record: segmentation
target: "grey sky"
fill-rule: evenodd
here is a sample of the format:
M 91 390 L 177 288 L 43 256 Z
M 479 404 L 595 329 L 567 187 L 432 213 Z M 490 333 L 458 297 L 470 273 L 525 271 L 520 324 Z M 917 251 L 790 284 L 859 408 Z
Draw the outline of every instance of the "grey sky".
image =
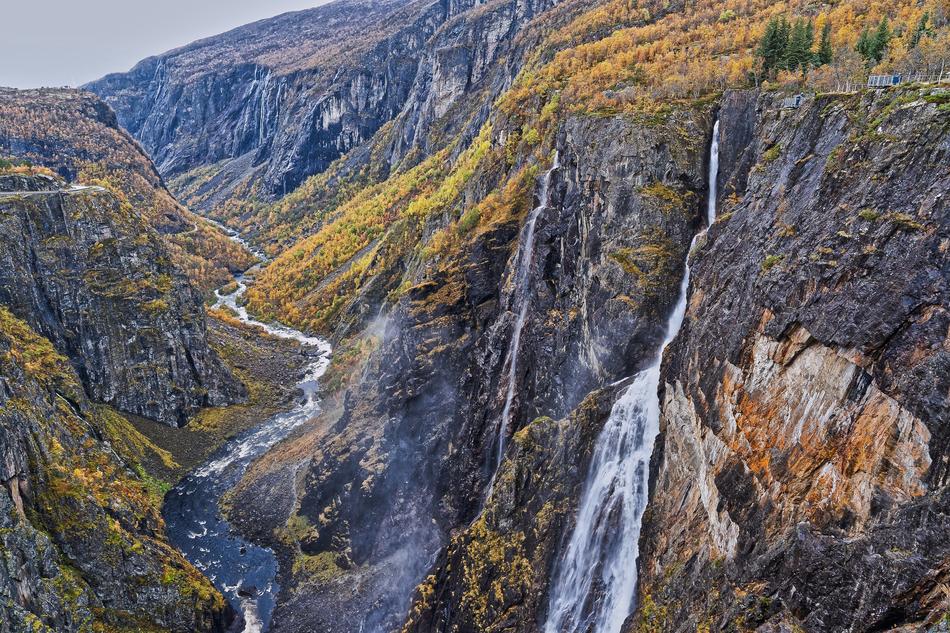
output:
M 141 59 L 259 19 L 323 4 L 324 0 L 3 0 L 2 19 L 3 27 L 0 39 L 0 86 L 27 87 L 78 85 L 112 72 L 125 71 Z

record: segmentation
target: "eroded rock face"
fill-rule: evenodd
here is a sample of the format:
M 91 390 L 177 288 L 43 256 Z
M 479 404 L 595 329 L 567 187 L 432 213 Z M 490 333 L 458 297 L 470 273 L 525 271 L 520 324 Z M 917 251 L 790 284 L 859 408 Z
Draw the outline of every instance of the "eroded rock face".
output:
M 0 176 L 0 189 L 12 194 L 0 196 L 0 302 L 46 337 L 73 363 L 90 398 L 121 410 L 178 426 L 203 406 L 219 406 L 240 400 L 246 393 L 207 344 L 203 306 L 200 297 L 172 265 L 157 236 L 132 209 L 99 187 L 76 190 L 46 177 Z
M 455 531 L 461 530 L 433 572 L 437 600 L 417 604 L 413 631 L 438 624 L 440 630 L 489 630 L 504 626 L 507 607 L 490 596 L 458 606 L 464 583 L 459 562 L 474 566 L 482 537 L 499 542 L 523 538 L 532 578 L 519 594 L 525 602 L 517 620 L 529 623 L 544 605 L 548 569 L 586 471 L 585 455 L 611 401 L 580 404 L 590 391 L 627 376 L 647 361 L 662 335 L 663 317 L 675 301 L 686 251 L 700 214 L 707 115 L 686 111 L 654 129 L 621 118 L 573 119 L 558 140 L 559 164 L 550 177 L 548 204 L 538 213 L 532 257 L 522 257 L 527 238 L 521 222 L 541 200 L 528 197 L 522 215 L 483 232 L 437 270 L 421 266 L 406 273 L 415 280 L 381 327 L 381 344 L 346 397 L 341 417 L 313 442 L 320 450 L 296 470 L 298 508 L 288 525 L 300 526 L 297 565 L 332 560 L 334 581 L 307 585 L 306 575 L 295 575 L 289 597 L 274 616 L 277 631 L 310 630 L 399 629 L 408 610 L 411 588 L 425 577 L 431 560 Z M 513 450 L 533 457 L 505 462 L 506 491 L 496 488 L 490 517 L 478 514 L 498 460 L 498 437 L 508 389 L 508 364 L 517 318 L 526 305 L 507 434 Z M 503 582 L 507 562 L 496 560 L 482 571 L 487 582 Z M 631 331 L 628 345 L 609 345 L 610 331 Z M 541 516 L 551 524 L 540 532 L 534 522 Z M 558 462 L 534 469 L 546 456 Z M 456 615 L 443 622 L 443 606 Z M 518 269 L 529 260 L 523 282 Z M 536 491 L 537 501 L 521 507 Z
M 393 0 L 375 3 L 346 1 L 261 21 L 142 62 L 126 74 L 111 75 L 88 85 L 115 109 L 122 124 L 145 146 L 166 178 L 190 173 L 181 190 L 188 203 L 210 210 L 253 182 L 264 199 L 284 195 L 343 155 L 369 140 L 385 123 L 401 117 L 386 151 L 389 164 L 394 164 L 424 142 L 423 136 L 454 104 L 480 84 L 499 55 L 510 49 L 514 35 L 536 14 L 554 3 L 549 0 L 506 2 L 488 9 L 471 0 L 453 3 Z
M 708 121 L 702 113 L 683 111 L 659 127 L 642 126 L 623 119 L 572 118 L 567 121 L 561 143 L 556 192 L 550 208 L 539 216 L 536 267 L 531 274 L 528 318 L 524 328 L 511 425 L 517 430 L 484 507 L 476 495 L 468 504 L 480 513 L 453 537 L 418 592 L 405 631 L 478 631 L 537 630 L 547 611 L 548 587 L 560 550 L 573 529 L 576 504 L 588 474 L 591 448 L 621 387 L 614 383 L 648 364 L 661 341 L 666 317 L 675 302 L 687 249 L 698 220 L 703 198 L 703 167 Z M 503 362 L 519 295 L 511 291 L 513 276 L 504 278 L 499 300 L 502 307 L 485 340 L 498 359 L 496 383 L 481 388 L 488 393 L 506 383 Z M 485 426 L 491 432 L 503 416 L 501 403 L 489 396 L 477 404 L 487 412 Z M 481 445 L 471 445 L 459 454 L 481 451 L 494 457 L 492 438 L 483 436 Z M 617 332 L 624 332 L 622 345 L 617 343 Z
M 537 629 L 537 617 L 546 610 L 547 583 L 554 571 L 562 535 L 568 530 L 585 480 L 594 442 L 608 415 L 616 390 L 610 389 L 594 393 L 571 416 L 560 421 L 545 417 L 537 418 L 514 435 L 508 456 L 502 464 L 484 508 L 476 520 L 464 530 L 459 530 L 441 552 L 430 575 L 419 585 L 403 631 L 532 631 Z
M 949 607 L 944 590 L 950 570 L 947 451 L 950 430 L 948 325 L 950 221 L 947 212 L 950 147 L 946 117 L 916 89 L 810 99 L 800 110 L 781 112 L 774 98 L 739 92 L 727 95 L 721 112 L 723 147 L 721 215 L 695 259 L 687 321 L 663 364 L 662 435 L 654 455 L 652 497 L 642 536 L 640 609 L 629 630 L 648 622 L 667 630 L 798 627 L 818 631 L 868 631 L 936 623 Z
M 167 543 L 159 510 L 161 491 L 135 473 L 142 472 L 133 455 L 146 439 L 112 409 L 90 403 L 74 370 L 50 343 L 0 305 L 0 483 L 0 632 L 77 633 L 93 630 L 159 630 L 180 633 L 222 633 L 232 616 L 223 599 L 208 581 Z

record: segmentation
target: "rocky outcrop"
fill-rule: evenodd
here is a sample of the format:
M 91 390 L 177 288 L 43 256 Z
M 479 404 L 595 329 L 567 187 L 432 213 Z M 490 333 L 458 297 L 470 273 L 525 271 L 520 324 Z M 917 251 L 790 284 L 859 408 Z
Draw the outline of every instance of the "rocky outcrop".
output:
M 950 266 L 947 258 L 950 138 L 946 112 L 929 88 L 814 97 L 797 110 L 780 110 L 777 97 L 747 93 L 728 93 L 722 105 L 723 160 L 720 217 L 694 259 L 692 292 L 684 328 L 666 356 L 663 372 L 662 435 L 653 458 L 652 498 L 641 541 L 640 610 L 628 630 L 771 630 L 846 631 L 916 630 L 940 621 L 949 608 L 945 591 L 950 565 L 947 449 L 950 430 L 950 350 L 947 346 Z
M 50 341 L 73 364 L 90 398 L 121 410 L 178 426 L 203 406 L 219 406 L 241 399 L 245 392 L 207 344 L 202 300 L 172 264 L 159 238 L 130 207 L 103 188 L 71 187 L 47 177 L 0 176 L 0 223 L 0 302 Z
M 0 483 L 0 632 L 77 633 L 88 631 L 152 631 L 222 633 L 232 616 L 224 600 L 204 577 L 167 544 L 159 508 L 162 492 L 157 482 L 136 474 L 144 472 L 134 457 L 148 441 L 111 408 L 90 404 L 75 371 L 50 343 L 0 305 Z
M 538 615 L 545 612 L 548 580 L 554 571 L 562 536 L 570 526 L 587 474 L 593 444 L 609 413 L 615 390 L 610 389 L 594 393 L 568 418 L 558 421 L 545 417 L 535 419 L 514 435 L 508 455 L 501 465 L 483 509 L 476 520 L 464 530 L 459 530 L 441 551 L 431 573 L 418 587 L 403 632 L 425 631 L 432 632 L 465 631 L 535 630 Z

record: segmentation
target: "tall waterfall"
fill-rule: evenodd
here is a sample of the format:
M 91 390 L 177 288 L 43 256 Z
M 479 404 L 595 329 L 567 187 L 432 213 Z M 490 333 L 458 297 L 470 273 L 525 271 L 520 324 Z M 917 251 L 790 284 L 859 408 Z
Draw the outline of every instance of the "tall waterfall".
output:
M 542 178 L 538 206 L 532 210 L 524 227 L 517 257 L 513 295 L 513 305 L 518 306 L 518 311 L 506 357 L 507 375 L 506 397 L 502 415 L 498 427 L 497 454 L 496 468 L 502 461 L 509 431 L 511 410 L 517 381 L 516 377 L 520 348 L 521 336 L 529 305 L 528 286 L 531 265 L 533 261 L 536 223 L 541 212 L 549 206 L 550 198 L 550 186 L 554 173 L 559 167 L 559 154 L 555 151 L 553 165 Z
M 581 498 L 575 528 L 559 562 L 552 585 L 545 633 L 618 633 L 633 608 L 637 581 L 637 563 L 641 522 L 648 500 L 649 465 L 659 427 L 659 408 L 658 389 L 663 352 L 678 333 L 684 319 L 691 268 L 687 260 L 677 303 L 667 323 L 664 341 L 651 365 L 639 373 L 613 406 L 608 420 L 597 441 L 585 488 Z M 719 138 L 719 121 L 714 126 L 710 154 L 707 222 L 712 225 L 716 214 Z M 703 235 L 704 231 L 693 238 L 693 244 Z

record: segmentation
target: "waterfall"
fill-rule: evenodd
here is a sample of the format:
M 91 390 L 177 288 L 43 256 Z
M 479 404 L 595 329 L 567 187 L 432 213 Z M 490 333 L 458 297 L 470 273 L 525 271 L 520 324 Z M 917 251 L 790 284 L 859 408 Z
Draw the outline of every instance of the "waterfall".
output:
M 714 125 L 709 157 L 708 186 L 707 211 L 707 228 L 713 224 L 716 218 L 718 189 L 719 157 L 719 146 L 720 124 L 718 118 Z
M 497 453 L 496 470 L 503 457 L 510 425 L 510 418 L 517 380 L 516 376 L 521 336 L 529 305 L 528 284 L 534 252 L 536 222 L 541 212 L 549 206 L 550 186 L 554 173 L 559 167 L 559 153 L 555 151 L 553 165 L 542 178 L 538 205 L 531 212 L 525 225 L 517 256 L 513 295 L 513 305 L 519 307 L 514 325 L 505 363 L 508 367 L 505 403 L 498 427 Z
M 641 522 L 648 500 L 649 465 L 659 427 L 660 409 L 658 391 L 663 352 L 678 333 L 685 315 L 691 268 L 687 260 L 676 305 L 667 322 L 663 344 L 650 366 L 638 373 L 614 405 L 607 421 L 597 440 L 586 484 L 580 501 L 575 528 L 556 568 L 551 590 L 548 616 L 544 629 L 545 633 L 618 633 L 634 607 Z M 711 225 L 715 219 L 717 194 L 719 121 L 714 126 L 710 152 L 707 222 Z M 706 232 L 702 231 L 693 240 L 693 245 Z

